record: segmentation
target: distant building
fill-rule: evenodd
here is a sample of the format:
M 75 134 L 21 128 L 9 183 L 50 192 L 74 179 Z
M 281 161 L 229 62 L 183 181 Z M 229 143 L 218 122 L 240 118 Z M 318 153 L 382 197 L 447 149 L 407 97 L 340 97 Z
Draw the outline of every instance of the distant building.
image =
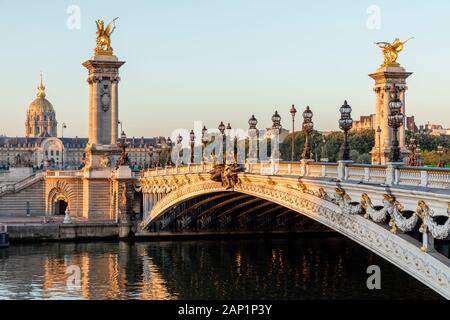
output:
M 50 168 L 60 168 L 64 165 L 65 169 L 78 169 L 83 166 L 83 161 L 88 140 L 87 138 L 61 138 L 57 137 L 57 123 L 55 111 L 52 104 L 46 99 L 45 88 L 41 77 L 36 98 L 28 107 L 25 124 L 25 137 L 16 137 L 0 136 L 0 168 L 15 167 L 29 167 L 40 168 L 44 166 L 44 162 L 48 163 Z M 131 163 L 143 167 L 150 163 L 150 149 L 156 142 L 156 138 L 133 138 L 127 140 L 128 146 L 127 152 Z
M 352 130 L 354 131 L 373 130 L 377 130 L 376 125 L 376 114 L 372 114 L 368 116 L 361 116 L 360 119 L 353 122 L 353 126 Z M 414 132 L 415 132 L 419 131 L 415 123 L 415 117 L 413 116 L 409 116 L 411 117 L 406 117 L 406 126 L 407 130 Z
M 411 116 L 406 118 L 406 122 L 407 130 L 414 133 L 418 132 L 418 128 L 415 122 L 415 117 L 413 116 Z
M 435 136 L 449 136 L 450 138 L 450 128 L 444 128 L 442 125 L 432 124 L 429 123 L 424 125 L 420 125 L 419 129 L 419 133 L 424 134 Z
M 375 114 L 372 114 L 368 116 L 361 116 L 360 119 L 353 122 L 353 126 L 352 130 L 355 131 L 361 131 L 370 129 L 374 129 L 376 116 Z

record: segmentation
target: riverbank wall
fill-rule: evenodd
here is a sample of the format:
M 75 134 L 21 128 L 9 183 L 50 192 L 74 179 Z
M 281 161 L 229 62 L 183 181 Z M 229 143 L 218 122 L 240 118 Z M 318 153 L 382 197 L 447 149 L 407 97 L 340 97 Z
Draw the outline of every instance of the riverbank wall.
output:
M 117 223 L 82 223 L 78 224 L 52 224 L 30 225 L 8 225 L 8 231 L 11 244 L 17 242 L 40 241 L 68 241 L 73 240 L 102 239 L 112 239 L 119 238 L 119 228 Z
M 317 237 L 334 235 L 337 233 L 328 229 L 320 230 L 277 231 L 214 231 L 192 232 L 141 232 L 124 237 L 121 231 L 121 225 L 116 223 L 108 222 L 97 223 L 47 224 L 25 225 L 8 225 L 8 232 L 11 243 L 30 242 L 60 241 L 107 240 L 133 239 L 145 241 L 181 240 L 198 239 L 230 239 L 265 238 L 308 237 Z

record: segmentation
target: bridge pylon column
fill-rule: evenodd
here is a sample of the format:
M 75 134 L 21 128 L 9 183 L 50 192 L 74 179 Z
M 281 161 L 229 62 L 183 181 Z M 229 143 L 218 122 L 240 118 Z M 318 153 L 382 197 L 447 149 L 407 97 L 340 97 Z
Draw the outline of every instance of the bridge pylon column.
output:
M 390 95 L 390 91 L 393 84 L 400 90 L 399 97 L 403 104 L 401 112 L 405 115 L 405 96 L 408 89 L 406 82 L 406 79 L 413 73 L 407 72 L 402 66 L 384 66 L 377 69 L 375 73 L 368 75 L 376 81 L 373 89 L 376 95 L 376 118 L 373 125 L 375 132 L 375 145 L 371 152 L 372 158 L 372 164 L 386 164 L 389 160 L 389 154 L 392 147 L 393 134 L 393 130 L 389 127 L 388 122 Z M 405 125 L 399 128 L 399 141 L 402 157 L 406 156 L 409 153 L 405 146 Z M 377 132 L 378 127 L 382 130 L 379 137 Z

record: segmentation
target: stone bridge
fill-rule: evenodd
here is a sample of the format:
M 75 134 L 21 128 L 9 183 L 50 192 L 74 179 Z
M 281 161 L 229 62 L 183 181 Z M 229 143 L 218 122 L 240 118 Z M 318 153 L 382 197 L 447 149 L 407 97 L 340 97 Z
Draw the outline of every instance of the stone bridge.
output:
M 210 230 L 218 231 L 254 230 L 259 227 L 263 230 L 291 230 L 302 226 L 306 217 L 340 233 L 394 264 L 445 297 L 450 299 L 450 281 L 449 238 L 450 228 L 449 210 L 450 194 L 450 170 L 409 167 L 390 165 L 385 166 L 359 165 L 347 162 L 335 164 L 304 161 L 300 163 L 248 163 L 234 178 L 235 183 L 217 182 L 212 180 L 210 172 L 214 166 L 210 164 L 201 164 L 153 169 L 143 172 L 140 178 L 140 190 L 143 194 L 143 220 L 140 226 L 140 233 L 171 231 L 178 232 Z

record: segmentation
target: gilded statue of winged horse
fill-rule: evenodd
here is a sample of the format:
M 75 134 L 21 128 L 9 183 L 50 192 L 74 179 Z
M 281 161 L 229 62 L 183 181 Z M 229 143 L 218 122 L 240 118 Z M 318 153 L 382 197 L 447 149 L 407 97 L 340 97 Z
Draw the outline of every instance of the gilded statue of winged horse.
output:
M 384 62 L 383 66 L 396 66 L 399 64 L 397 63 L 398 53 L 399 53 L 404 50 L 404 46 L 406 43 L 414 38 L 413 37 L 403 42 L 398 38 L 395 39 L 394 42 L 390 43 L 386 42 L 380 42 L 374 43 L 382 49 L 384 58 Z
M 110 40 L 111 35 L 114 31 L 116 29 L 115 22 L 118 18 L 115 18 L 108 24 L 106 28 L 105 27 L 104 20 L 100 19 L 96 21 L 97 29 L 97 41 L 96 39 L 97 46 L 95 50 L 95 53 L 101 55 L 111 55 L 113 54 L 113 50 L 111 46 L 111 38 Z

